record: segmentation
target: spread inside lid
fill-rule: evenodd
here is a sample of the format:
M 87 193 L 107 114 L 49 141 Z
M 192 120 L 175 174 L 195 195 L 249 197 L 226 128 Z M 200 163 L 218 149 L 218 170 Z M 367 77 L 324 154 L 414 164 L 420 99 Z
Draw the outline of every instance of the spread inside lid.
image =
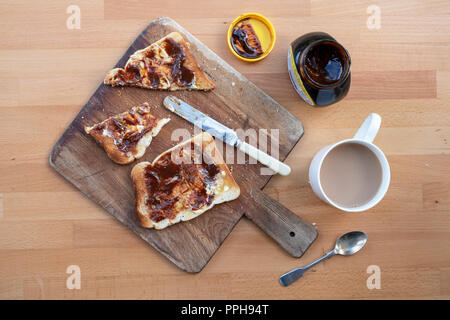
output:
M 235 55 L 241 59 L 247 61 L 257 61 L 262 59 L 272 50 L 275 40 L 275 35 L 272 24 L 264 17 L 258 14 L 246 14 L 237 18 L 231 25 L 228 34 L 228 39 L 230 48 Z

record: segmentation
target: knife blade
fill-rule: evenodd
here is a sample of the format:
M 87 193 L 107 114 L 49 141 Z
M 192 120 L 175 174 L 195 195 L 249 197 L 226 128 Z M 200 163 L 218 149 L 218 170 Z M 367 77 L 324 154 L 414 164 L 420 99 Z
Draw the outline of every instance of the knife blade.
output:
M 247 154 L 281 175 L 288 175 L 291 171 L 290 167 L 273 157 L 240 139 L 239 138 L 236 132 L 191 106 L 182 100 L 172 96 L 167 96 L 163 102 L 164 105 L 167 109 L 176 114 L 217 138 L 228 144 L 236 147 L 243 152 Z

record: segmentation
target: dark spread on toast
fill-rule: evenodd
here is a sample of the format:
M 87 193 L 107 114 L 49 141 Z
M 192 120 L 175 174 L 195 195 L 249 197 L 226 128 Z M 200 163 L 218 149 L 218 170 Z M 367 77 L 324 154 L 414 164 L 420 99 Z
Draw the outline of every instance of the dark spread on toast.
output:
M 162 47 L 172 59 L 172 62 L 168 64 L 171 68 L 171 73 L 172 79 L 176 82 L 178 86 L 183 87 L 192 85 L 194 78 L 194 72 L 184 66 L 186 55 L 182 46 L 172 39 L 168 38 L 163 41 Z
M 257 58 L 263 54 L 262 46 L 255 31 L 247 19 L 243 19 L 236 24 L 233 29 L 231 37 L 231 42 L 232 46 L 236 53 L 243 57 L 248 58 Z
M 154 128 L 157 124 L 158 120 L 149 113 L 150 107 L 145 102 L 143 105 L 131 109 L 130 111 L 108 119 L 94 126 L 92 130 L 101 135 L 105 135 L 111 137 L 119 150 L 125 153 L 134 151 L 137 144 L 141 138 Z M 138 128 L 137 126 L 142 126 L 142 128 Z
M 180 87 L 187 87 L 192 85 L 195 79 L 195 75 L 193 71 L 189 69 L 184 65 L 186 60 L 186 54 L 182 45 L 170 38 L 166 38 L 161 44 L 161 46 L 155 46 L 150 50 L 146 51 L 145 56 L 140 60 L 136 60 L 126 65 L 125 69 L 119 69 L 115 79 L 115 85 L 136 85 L 140 86 L 145 85 L 151 88 L 158 88 L 160 84 L 168 82 L 167 75 L 163 73 L 160 67 L 168 68 L 172 80 Z M 162 50 L 164 50 L 168 57 L 166 58 Z
M 190 156 L 181 159 L 183 152 L 189 151 L 188 146 L 184 146 L 184 148 L 176 149 L 160 157 L 155 164 L 148 165 L 144 170 L 145 183 L 148 193 L 148 197 L 146 203 L 150 212 L 149 218 L 156 223 L 167 218 L 172 219 L 181 211 L 190 208 L 194 211 L 205 207 L 211 204 L 214 198 L 214 193 L 210 191 L 215 182 L 220 169 L 207 154 L 202 152 L 201 148 L 191 141 L 190 149 L 191 148 Z M 173 152 L 177 152 L 180 157 L 173 161 Z

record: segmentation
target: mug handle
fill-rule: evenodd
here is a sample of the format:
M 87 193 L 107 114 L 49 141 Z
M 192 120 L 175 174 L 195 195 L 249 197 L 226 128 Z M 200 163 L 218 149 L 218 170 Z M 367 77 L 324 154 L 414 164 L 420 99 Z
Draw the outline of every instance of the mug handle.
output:
M 381 116 L 375 113 L 371 113 L 365 120 L 361 126 L 358 130 L 354 137 L 354 139 L 361 140 L 371 143 L 372 143 L 378 132 L 381 124 Z

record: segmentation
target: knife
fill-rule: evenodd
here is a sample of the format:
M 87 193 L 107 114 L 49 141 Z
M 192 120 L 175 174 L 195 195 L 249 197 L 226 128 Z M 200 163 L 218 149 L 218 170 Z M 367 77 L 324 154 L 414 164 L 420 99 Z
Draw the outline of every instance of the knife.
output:
M 195 125 L 206 131 L 215 137 L 230 145 L 237 147 L 241 151 L 263 164 L 275 172 L 285 176 L 290 174 L 292 168 L 273 157 L 240 139 L 238 137 L 235 131 L 227 127 L 196 109 L 185 102 L 184 101 L 173 96 L 167 96 L 163 102 L 164 106 L 169 110 Z

